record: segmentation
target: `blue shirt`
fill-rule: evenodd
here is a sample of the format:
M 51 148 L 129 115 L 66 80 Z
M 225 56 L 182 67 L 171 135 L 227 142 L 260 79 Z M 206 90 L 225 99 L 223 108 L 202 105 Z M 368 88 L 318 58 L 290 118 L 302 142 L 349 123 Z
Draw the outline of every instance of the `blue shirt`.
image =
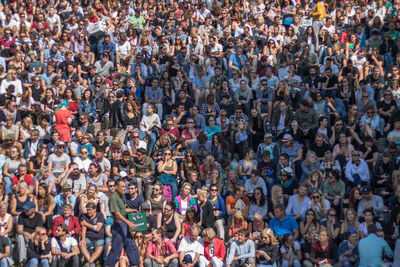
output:
M 54 197 L 53 204 L 57 212 L 56 214 L 59 215 L 63 214 L 63 207 L 66 203 L 66 199 L 64 198 L 64 194 L 59 194 Z M 70 204 L 74 206 L 76 201 L 76 197 L 73 195 L 71 195 L 70 198 Z
M 286 215 L 285 219 L 282 221 L 276 218 L 272 218 L 269 225 L 270 229 L 272 229 L 276 237 L 277 236 L 282 236 L 286 234 L 294 235 L 294 230 L 299 228 L 296 220 L 293 217 Z
M 360 262 L 359 267 L 379 267 L 383 265 L 382 257 L 383 251 L 388 258 L 393 258 L 393 252 L 386 241 L 382 238 L 378 237 L 374 234 L 370 234 L 364 238 L 359 241 L 358 249 L 360 258 Z

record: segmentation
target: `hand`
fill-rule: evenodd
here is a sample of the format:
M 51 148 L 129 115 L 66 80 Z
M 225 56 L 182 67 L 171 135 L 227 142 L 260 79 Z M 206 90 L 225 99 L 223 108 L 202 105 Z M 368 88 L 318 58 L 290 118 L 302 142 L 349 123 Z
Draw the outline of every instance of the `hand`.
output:
M 233 260 L 236 261 L 239 259 L 238 255 L 237 257 L 236 255 Z
M 83 226 L 87 226 L 87 222 L 84 220 L 82 221 L 81 221 L 80 225 Z
M 85 239 L 82 239 L 79 243 L 80 246 L 86 246 L 86 242 Z
M 173 244 L 176 244 L 176 238 L 171 238 L 173 239 L 170 239 Z
M 61 253 L 62 258 L 69 258 L 69 257 L 68 253 L 62 252 Z
M 127 226 L 133 230 L 137 229 L 136 228 L 136 225 L 132 222 L 130 222 L 126 225 L 129 225 Z

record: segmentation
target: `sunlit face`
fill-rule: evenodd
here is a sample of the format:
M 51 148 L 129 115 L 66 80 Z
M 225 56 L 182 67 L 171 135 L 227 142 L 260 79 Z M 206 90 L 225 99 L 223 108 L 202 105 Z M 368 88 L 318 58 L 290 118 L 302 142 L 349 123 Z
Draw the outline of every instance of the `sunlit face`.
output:
M 96 191 L 95 188 L 96 187 L 90 186 L 88 189 L 88 194 L 90 195 L 94 195 Z
M 191 190 L 190 186 L 186 186 L 183 188 L 183 192 L 185 195 L 189 195 L 190 194 L 190 190 Z M 196 178 L 197 180 L 197 176 L 196 174 Z

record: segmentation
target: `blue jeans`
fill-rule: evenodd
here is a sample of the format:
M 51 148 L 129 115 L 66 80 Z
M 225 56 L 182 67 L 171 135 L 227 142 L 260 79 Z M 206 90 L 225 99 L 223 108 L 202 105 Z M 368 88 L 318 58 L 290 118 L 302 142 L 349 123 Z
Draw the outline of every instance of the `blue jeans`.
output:
M 30 259 L 27 263 L 27 267 L 35 267 L 39 266 L 44 267 L 49 267 L 49 264 L 48 259 L 41 259 L 40 262 L 38 258 L 34 258 Z
M 294 260 L 293 263 L 292 267 L 300 267 L 302 266 L 299 260 Z M 289 267 L 289 261 L 288 261 L 284 259 L 282 261 L 282 267 Z
M 385 54 L 384 53 L 384 58 L 385 72 L 387 72 L 389 70 L 390 64 L 394 63 L 393 62 L 393 58 L 390 52 Z
M 7 195 L 11 195 L 12 191 L 12 182 L 10 177 L 4 176 L 3 179 L 3 181 L 5 185 L 5 194 Z
M 140 139 L 142 140 L 146 137 L 148 137 L 149 141 L 148 142 L 147 151 L 149 151 L 153 150 L 156 142 L 156 134 L 152 132 L 150 133 L 152 134 L 148 135 L 144 132 L 140 132 Z
M 103 260 L 105 261 L 107 256 L 108 248 L 108 247 L 111 243 L 112 239 L 111 237 L 105 237 L 105 241 L 103 255 Z
M 111 226 L 111 231 L 113 238 L 112 237 L 111 249 L 106 259 L 105 264 L 114 267 L 121 255 L 122 249 L 125 248 L 126 255 L 128 256 L 130 266 L 131 265 L 140 265 L 139 252 L 138 248 L 128 231 L 128 227 L 125 223 L 121 222 L 116 222 Z
M 343 263 L 343 267 L 357 267 L 359 264 L 358 263 L 354 264 L 354 265 L 349 262 L 350 261 L 344 261 Z

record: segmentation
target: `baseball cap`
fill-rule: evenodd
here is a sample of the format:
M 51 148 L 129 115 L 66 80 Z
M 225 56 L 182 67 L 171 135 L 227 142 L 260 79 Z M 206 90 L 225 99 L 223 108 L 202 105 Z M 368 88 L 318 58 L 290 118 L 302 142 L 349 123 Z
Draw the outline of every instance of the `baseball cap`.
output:
M 293 138 L 291 134 L 285 134 L 282 140 L 282 142 L 287 142 L 293 140 Z
M 31 201 L 26 202 L 23 206 L 23 210 L 26 211 L 33 209 L 36 207 L 35 203 Z
M 141 209 L 142 210 L 150 210 L 151 208 L 150 204 L 146 201 L 147 202 L 142 203 L 140 207 Z
M 272 138 L 273 137 L 272 133 L 266 133 L 264 136 L 264 138 Z
M 57 141 L 56 144 L 56 146 L 65 146 L 65 143 L 62 141 Z

